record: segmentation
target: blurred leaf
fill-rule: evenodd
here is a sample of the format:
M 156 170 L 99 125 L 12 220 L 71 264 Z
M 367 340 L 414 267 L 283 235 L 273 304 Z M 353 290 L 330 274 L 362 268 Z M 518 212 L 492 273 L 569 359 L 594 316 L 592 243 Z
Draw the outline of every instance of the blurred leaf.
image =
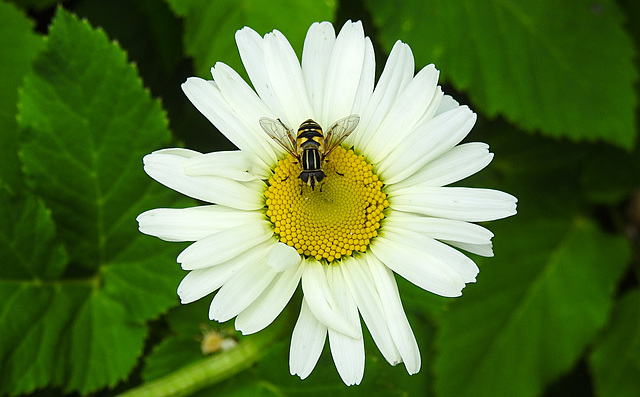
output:
M 434 1 L 426 5 L 420 0 L 411 0 L 398 3 L 379 0 L 366 0 L 379 29 L 383 43 L 389 49 L 398 38 L 406 41 L 414 51 L 419 65 L 434 63 L 442 72 L 442 77 L 461 90 L 467 91 L 474 105 L 490 116 L 501 114 L 524 129 L 556 137 L 566 137 L 576 140 L 602 140 L 628 149 L 632 147 L 635 138 L 634 115 L 637 100 L 633 87 L 637 77 L 632 61 L 634 54 L 632 42 L 623 28 L 623 17 L 615 2 L 609 0 L 594 2 L 575 0 L 563 2 L 561 7 L 554 1 L 520 2 L 516 0 L 498 1 L 473 1 L 453 2 L 444 0 Z
M 300 54 L 306 33 L 310 25 L 315 21 L 333 20 L 336 8 L 336 0 L 330 0 L 319 2 L 312 2 L 305 0 L 221 0 L 213 2 L 205 0 L 168 0 L 177 15 L 184 17 L 185 21 L 184 44 L 187 54 L 193 57 L 196 74 L 204 78 L 211 78 L 210 69 L 218 60 L 225 63 L 246 77 L 235 43 L 235 32 L 245 26 L 249 26 L 262 35 L 277 28 L 287 37 L 295 50 Z
M 384 396 L 411 396 L 415 395 L 428 396 L 428 375 L 424 368 L 421 373 L 412 376 L 408 375 L 403 364 L 399 364 L 394 367 L 390 366 L 379 353 L 372 340 L 368 337 L 365 342 L 366 352 L 365 374 L 362 383 L 358 386 L 346 386 L 340 378 L 335 367 L 329 348 L 327 344 L 315 368 L 309 377 L 303 380 L 296 376 L 290 376 L 288 358 L 290 341 L 288 339 L 272 345 L 264 358 L 257 363 L 255 367 L 238 376 L 218 385 L 214 388 L 203 389 L 201 393 L 197 395 L 203 397 L 212 394 L 214 390 L 221 395 L 237 397 L 244 396 L 343 396 L 361 395 Z
M 135 62 L 146 84 L 165 84 L 172 77 L 183 58 L 181 42 L 182 27 L 180 22 L 164 1 L 150 0 L 138 0 L 134 2 L 123 0 L 112 0 L 107 2 L 99 0 L 82 0 L 74 9 L 75 13 L 90 20 L 92 25 L 101 27 L 127 51 L 129 59 Z M 183 98 L 179 88 L 180 81 L 172 87 L 171 94 L 178 93 Z M 159 87 L 151 86 L 152 91 L 157 94 Z M 128 12 L 121 12 L 124 8 Z
M 208 315 L 209 306 L 211 301 L 209 296 L 187 305 L 180 305 L 171 309 L 165 317 L 170 332 L 152 351 L 145 359 L 145 363 L 142 373 L 143 380 L 147 382 L 169 374 L 188 364 L 192 363 L 205 357 L 200 348 L 204 329 L 210 329 L 219 330 L 223 327 L 234 334 L 236 330 L 231 326 L 223 326 L 209 320 Z M 187 272 L 182 272 L 184 277 Z
M 599 340 L 595 348 L 589 357 L 589 362 L 593 376 L 597 395 L 601 397 L 630 397 L 640 395 L 640 291 L 636 289 L 627 294 L 618 302 L 613 315 L 613 319 Z
M 41 10 L 53 7 L 57 4 L 61 4 L 65 2 L 64 0 L 11 0 L 11 2 L 22 8 L 33 8 L 37 10 Z
M 13 6 L 0 1 L 0 63 L 2 67 L 2 76 L 0 83 L 0 137 L 0 187 L 4 186 L 15 192 L 23 189 L 23 183 L 19 160 L 17 155 L 18 149 L 18 127 L 16 122 L 18 90 L 22 83 L 25 73 L 29 70 L 31 63 L 41 48 L 43 43 L 42 39 L 33 32 L 33 22 L 25 17 L 22 13 Z
M 463 297 L 453 303 L 449 311 L 444 313 L 436 343 L 437 357 L 435 366 L 436 390 L 440 396 L 458 396 L 463 395 L 486 396 L 504 395 L 531 396 L 539 395 L 548 384 L 572 368 L 588 344 L 607 320 L 615 286 L 629 258 L 629 247 L 624 239 L 602 233 L 587 219 L 546 218 L 538 216 L 529 216 L 526 209 L 515 218 L 497 223 L 490 228 L 495 232 L 496 257 L 485 261 L 477 284 L 467 288 Z
M 581 180 L 587 197 L 594 202 L 615 206 L 627 199 L 640 184 L 640 146 L 630 153 L 614 147 L 604 147 L 598 146 L 591 149 L 588 160 L 585 164 L 585 170 Z
M 28 183 L 50 208 L 60 236 L 70 254 L 70 262 L 65 271 L 49 272 L 45 281 L 38 272 L 13 272 L 2 279 L 10 287 L 2 289 L 4 304 L 1 317 L 4 324 L 11 324 L 2 340 L 7 346 L 0 359 L 3 366 L 0 390 L 17 394 L 49 385 L 83 393 L 114 385 L 129 373 L 141 353 L 146 334 L 145 321 L 158 315 L 176 302 L 175 291 L 180 271 L 173 262 L 178 246 L 138 234 L 135 215 L 162 202 L 170 203 L 174 195 L 154 182 L 142 172 L 141 156 L 169 139 L 165 116 L 158 102 L 150 98 L 132 66 L 127 64 L 125 54 L 100 31 L 95 30 L 60 8 L 53 21 L 45 48 L 26 77 L 19 104 L 19 120 L 25 136 L 21 154 Z M 39 252 L 47 248 L 49 243 L 32 234 L 29 249 Z
M 203 355 L 200 349 L 198 341 L 193 337 L 169 337 L 164 340 L 154 348 L 152 352 L 147 356 L 146 363 L 142 375 L 143 379 L 147 381 L 159 378 L 191 363 L 203 358 Z

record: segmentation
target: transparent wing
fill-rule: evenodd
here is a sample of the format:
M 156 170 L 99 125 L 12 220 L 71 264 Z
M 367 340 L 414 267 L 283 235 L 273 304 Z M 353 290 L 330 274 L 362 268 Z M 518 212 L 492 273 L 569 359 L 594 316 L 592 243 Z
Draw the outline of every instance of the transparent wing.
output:
M 339 145 L 354 131 L 358 124 L 360 119 L 358 115 L 353 114 L 344 118 L 340 119 L 334 123 L 326 133 L 325 142 L 325 149 L 324 158 Z
M 259 122 L 263 130 L 283 148 L 294 157 L 298 157 L 297 153 L 295 137 L 293 131 L 278 119 L 277 121 L 266 117 L 261 117 Z

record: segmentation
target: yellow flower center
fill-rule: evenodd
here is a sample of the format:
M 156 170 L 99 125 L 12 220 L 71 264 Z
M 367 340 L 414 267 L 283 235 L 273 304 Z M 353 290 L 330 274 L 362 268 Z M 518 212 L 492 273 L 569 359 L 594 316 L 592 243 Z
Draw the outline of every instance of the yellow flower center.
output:
M 313 190 L 299 179 L 301 164 L 291 156 L 279 161 L 265 191 L 267 214 L 274 226 L 274 233 L 279 236 L 280 241 L 294 247 L 300 254 L 329 262 L 351 254 L 355 251 L 364 252 L 372 239 L 376 236 L 384 215 L 383 211 L 389 204 L 383 189 L 383 184 L 363 157 L 357 155 L 338 146 L 328 157 L 322 168 L 326 175 L 323 181 Z

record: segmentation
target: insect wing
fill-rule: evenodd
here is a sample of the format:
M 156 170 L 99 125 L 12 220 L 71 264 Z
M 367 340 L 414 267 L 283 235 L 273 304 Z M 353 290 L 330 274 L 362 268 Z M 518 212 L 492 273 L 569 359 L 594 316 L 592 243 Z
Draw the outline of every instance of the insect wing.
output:
M 358 124 L 360 119 L 358 115 L 353 114 L 335 122 L 326 133 L 325 142 L 325 148 L 324 158 L 338 146 L 354 131 Z
M 291 130 L 280 120 L 275 120 L 265 117 L 261 117 L 259 122 L 263 130 L 283 148 L 294 157 L 298 157 L 296 148 L 295 139 Z

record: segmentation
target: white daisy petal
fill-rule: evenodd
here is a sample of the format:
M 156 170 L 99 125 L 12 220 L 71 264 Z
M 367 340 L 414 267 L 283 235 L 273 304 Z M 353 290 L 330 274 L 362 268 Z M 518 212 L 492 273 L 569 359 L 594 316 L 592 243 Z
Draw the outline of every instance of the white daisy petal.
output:
M 177 292 L 181 300 L 181 304 L 187 304 L 196 301 L 220 288 L 224 283 L 228 281 L 230 277 L 238 271 L 239 267 L 235 262 L 227 262 L 217 266 L 193 270 L 188 273 L 179 284 Z
M 336 38 L 327 67 L 326 80 L 324 90 L 324 99 L 318 121 L 324 125 L 329 126 L 339 119 L 350 115 L 358 89 L 363 66 L 365 51 L 364 31 L 361 22 L 355 22 L 347 21 Z
M 363 68 L 361 73 L 353 106 L 352 113 L 360 115 L 364 110 L 368 104 L 373 93 L 375 81 L 375 55 L 373 45 L 369 37 L 365 37 L 365 46 L 363 62 Z
M 240 270 L 246 266 L 257 262 L 268 250 L 268 246 L 263 244 L 250 249 L 231 260 L 215 266 L 190 271 L 180 284 L 177 291 L 183 304 L 190 303 L 203 297 L 218 289 Z
M 479 271 L 477 265 L 468 257 L 451 247 L 423 234 L 406 229 L 403 227 L 395 227 L 390 225 L 387 226 L 385 235 L 388 239 L 397 243 L 405 244 L 424 252 L 424 261 L 429 263 L 432 266 L 437 266 L 439 263 L 452 269 L 461 277 L 463 282 L 467 283 L 476 281 L 476 277 Z
M 276 273 L 265 267 L 264 259 L 245 267 L 229 278 L 217 293 L 211 303 L 209 311 L 209 319 L 220 322 L 225 322 L 237 316 L 257 299 L 265 290 L 276 275 Z
M 238 315 L 235 322 L 235 327 L 245 335 L 254 333 L 260 331 L 272 323 L 275 319 L 282 311 L 293 295 L 296 290 L 302 275 L 303 266 L 296 266 L 288 269 L 278 274 L 271 283 L 257 299 Z
M 457 146 L 437 158 L 424 166 L 409 177 L 397 183 L 389 185 L 388 191 L 391 192 L 399 188 L 411 187 L 419 185 L 424 186 L 444 186 L 456 182 L 476 173 L 484 168 L 490 163 L 493 158 L 493 153 L 489 153 L 489 147 L 486 143 L 472 142 Z
M 400 143 L 416 136 L 413 130 L 417 122 L 422 119 L 425 112 L 425 107 L 433 99 L 436 92 L 439 72 L 433 65 L 428 65 L 417 74 L 398 95 L 384 120 L 377 126 L 376 139 L 372 139 L 363 150 L 375 156 L 371 160 L 375 163 L 379 162 Z
M 456 241 L 444 240 L 440 240 L 443 242 L 466 251 L 480 256 L 489 257 L 493 257 L 493 251 L 491 243 L 487 244 L 473 244 Z
M 261 159 L 265 165 L 272 165 L 272 160 L 273 152 L 265 150 L 260 140 L 246 135 L 246 127 L 247 123 L 239 119 L 237 113 L 231 108 L 222 95 L 216 83 L 195 77 L 190 77 L 182 86 L 183 91 L 198 110 L 210 121 L 216 126 L 219 131 L 237 147 L 242 150 L 250 153 Z
M 211 303 L 209 313 L 209 319 L 224 322 L 236 316 L 244 310 L 260 296 L 270 284 L 277 274 L 266 265 L 266 259 L 263 257 L 258 261 L 242 268 L 227 281 L 219 290 Z
M 395 365 L 403 360 L 402 359 L 389 330 L 389 326 L 385 320 L 384 309 L 381 299 L 365 261 L 365 266 L 361 265 L 360 260 L 353 258 L 349 258 L 343 261 L 339 267 L 356 303 L 361 314 L 376 344 L 385 358 L 391 365 Z
M 292 267 L 300 264 L 301 258 L 296 249 L 283 243 L 279 243 L 274 245 L 271 251 L 267 260 L 267 264 L 276 272 L 281 272 L 287 270 Z
M 303 293 L 306 298 L 310 309 L 318 320 L 327 326 L 327 327 L 351 337 L 355 339 L 361 338 L 361 332 L 354 328 L 350 322 L 342 315 L 338 309 L 338 305 L 328 285 L 326 276 L 322 264 L 315 260 L 305 260 L 302 265 L 304 269 L 302 280 Z
M 338 372 L 343 381 L 347 386 L 360 383 L 363 377 L 365 361 L 364 342 L 362 338 L 362 334 L 358 309 L 340 269 L 329 265 L 326 269 L 327 279 L 329 287 L 332 291 L 337 303 L 337 309 L 342 315 L 359 334 L 359 338 L 354 338 L 343 334 L 329 327 L 328 332 L 331 351 Z
M 335 31 L 332 24 L 328 22 L 317 23 L 316 21 L 309 29 L 305 39 L 302 57 L 302 69 L 305 83 L 311 104 L 317 112 L 321 110 L 323 102 L 327 68 L 335 40 Z M 324 120 L 317 120 L 322 123 Z
M 444 95 L 440 104 L 434 116 L 436 116 L 450 110 L 460 106 L 459 104 L 452 96 L 448 95 Z
M 450 187 L 410 187 L 412 188 L 399 189 L 392 193 L 391 207 L 397 211 L 414 212 L 423 215 L 475 222 L 480 222 L 504 218 L 515 214 L 517 199 L 511 195 L 497 190 L 474 188 Z
M 415 246 L 392 240 L 382 236 L 378 237 L 370 246 L 373 254 L 388 267 L 412 283 L 426 290 L 441 296 L 450 297 L 460 296 L 465 284 L 464 279 L 451 267 L 446 263 L 441 262 L 438 258 L 429 255 Z
M 271 138 L 264 134 L 259 125 L 259 119 L 262 117 L 278 117 L 267 105 L 251 88 L 242 78 L 239 74 L 226 64 L 219 62 L 210 70 L 220 91 L 225 100 L 228 104 L 235 112 L 238 118 L 243 122 L 244 130 L 244 134 L 251 137 L 252 148 L 261 152 L 263 159 L 266 159 L 265 163 L 269 165 L 273 164 L 277 159 L 277 153 L 279 153 Z M 250 131 L 255 133 L 249 135 Z
M 233 259 L 247 250 L 264 242 L 270 239 L 273 233 L 269 222 L 263 220 L 261 221 L 244 224 L 217 232 L 195 242 L 180 253 L 177 260 L 185 270 L 189 270 L 216 265 Z
M 265 66 L 263 46 L 264 41 L 262 37 L 252 29 L 245 27 L 237 32 L 235 37 L 238 48 L 243 64 L 256 91 L 260 98 L 267 104 L 274 114 L 283 115 L 283 110 L 278 99 L 272 89 L 272 85 Z
M 167 241 L 195 241 L 222 230 L 236 227 L 243 224 L 259 221 L 265 216 L 261 213 L 256 211 L 243 211 L 219 205 L 208 205 L 181 209 L 171 209 L 165 208 L 150 210 L 139 215 L 136 219 L 139 224 L 139 230 L 143 233 L 155 236 Z
M 263 48 L 265 66 L 271 85 L 271 89 L 282 106 L 282 114 L 278 116 L 284 123 L 292 128 L 296 128 L 304 121 L 309 118 L 315 119 L 316 115 L 310 105 L 300 64 L 294 51 L 285 37 L 279 31 L 275 30 L 265 36 Z
M 416 374 L 420 369 L 421 365 L 419 348 L 404 311 L 395 279 L 390 269 L 383 265 L 378 258 L 373 255 L 367 255 L 366 259 L 377 291 L 380 296 L 385 315 L 385 319 L 391 334 L 409 374 Z
M 366 147 L 372 139 L 375 139 L 377 129 L 393 105 L 397 95 L 408 83 L 413 78 L 414 72 L 414 60 L 413 55 L 408 45 L 398 41 L 391 50 L 383 71 L 371 97 L 367 107 L 363 110 L 358 128 L 352 135 L 354 135 L 352 139 L 353 145 L 357 147 Z M 383 157 L 382 153 L 378 154 Z
M 396 147 L 392 147 L 388 155 L 379 165 L 378 171 L 383 177 L 386 184 L 392 184 L 401 181 L 414 173 L 426 164 L 452 148 L 462 140 L 469 132 L 475 123 L 477 116 L 468 107 L 464 106 L 450 111 L 417 126 L 411 134 L 400 142 Z
M 203 155 L 199 153 L 184 149 L 159 150 L 144 157 L 144 169 L 146 173 L 160 183 L 190 197 L 243 210 L 258 210 L 264 206 L 259 186 L 265 186 L 260 180 L 248 183 L 241 183 L 228 178 L 213 176 L 192 176 L 186 175 L 183 168 L 185 161 Z
M 268 179 L 269 175 L 268 171 L 255 157 L 250 155 L 246 152 L 238 151 L 223 151 L 219 152 L 213 152 L 190 158 L 183 163 L 183 167 L 185 175 L 192 176 L 217 176 L 231 179 L 243 182 L 264 179 Z
M 386 220 L 386 224 L 425 235 L 438 240 L 454 241 L 471 244 L 481 245 L 490 244 L 493 236 L 492 232 L 485 228 L 476 224 L 457 220 L 419 216 L 413 214 L 397 212 L 390 215 Z
M 306 299 L 303 299 L 300 314 L 293 331 L 291 341 L 289 361 L 290 371 L 291 375 L 298 375 L 301 379 L 305 379 L 311 372 L 317 363 L 325 343 L 327 335 L 327 328 L 322 322 L 318 321 L 309 307 Z

